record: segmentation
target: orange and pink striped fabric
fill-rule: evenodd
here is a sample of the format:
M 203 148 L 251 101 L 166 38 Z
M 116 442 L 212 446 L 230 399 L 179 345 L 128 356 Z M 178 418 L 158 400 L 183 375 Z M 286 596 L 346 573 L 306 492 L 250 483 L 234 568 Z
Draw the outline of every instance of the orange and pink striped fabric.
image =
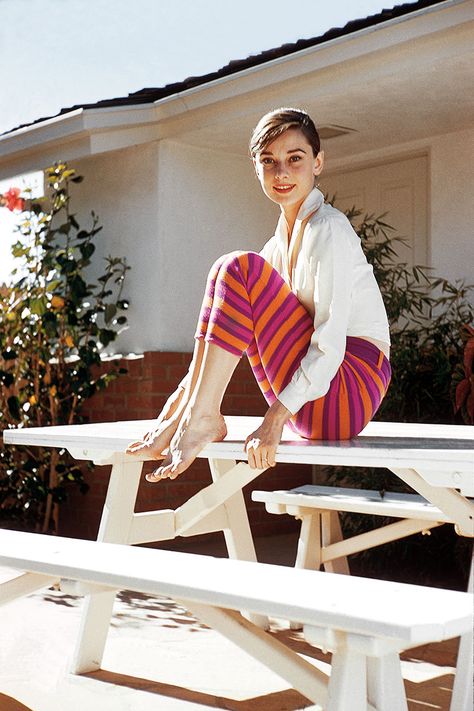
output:
M 259 254 L 252 252 L 235 252 L 220 258 L 211 268 L 195 336 L 217 345 L 238 356 L 246 352 L 259 386 L 270 406 L 289 382 L 307 351 L 314 328 L 312 319 L 278 272 Z M 374 416 L 387 390 L 391 376 L 390 362 L 375 345 L 361 338 L 347 337 L 344 358 L 324 397 L 306 403 L 291 419 L 288 424 L 295 432 L 308 439 L 343 440 L 357 435 Z

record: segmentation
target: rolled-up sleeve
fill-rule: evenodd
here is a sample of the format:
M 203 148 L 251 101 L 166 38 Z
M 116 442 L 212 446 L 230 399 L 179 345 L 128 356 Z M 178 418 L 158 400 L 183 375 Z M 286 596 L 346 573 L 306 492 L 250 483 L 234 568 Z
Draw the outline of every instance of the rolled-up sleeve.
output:
M 317 399 L 325 395 L 344 358 L 348 323 L 351 309 L 351 297 L 355 251 L 358 239 L 348 221 L 343 219 L 327 219 L 318 221 L 314 244 L 309 255 L 310 267 L 314 277 L 314 331 L 307 351 L 290 382 L 278 396 L 279 401 L 294 415 L 306 402 Z

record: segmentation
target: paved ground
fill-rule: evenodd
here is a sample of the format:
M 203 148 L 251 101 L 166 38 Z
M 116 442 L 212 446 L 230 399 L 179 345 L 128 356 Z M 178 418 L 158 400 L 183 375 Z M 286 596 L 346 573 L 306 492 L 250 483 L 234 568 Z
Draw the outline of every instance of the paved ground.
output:
M 0 608 L 1 639 L 0 654 L 0 711 L 204 711 L 219 709 L 230 711 L 295 711 L 311 706 L 300 694 L 289 688 L 288 684 L 216 633 L 201 624 L 178 605 L 166 599 L 125 592 L 118 596 L 101 671 L 80 677 L 69 675 L 68 666 L 78 628 L 82 600 L 53 590 L 46 590 Z M 410 711 L 448 711 L 457 644 L 453 641 L 442 645 L 431 645 L 409 652 L 403 662 L 403 672 L 406 684 Z M 276 536 L 256 542 L 260 560 L 287 563 L 294 557 L 295 536 Z M 277 636 L 320 668 L 327 669 L 330 658 L 306 644 L 299 632 L 290 631 L 283 621 L 275 621 L 273 628 Z M 16 571 L 0 569 L 0 581 L 14 576 Z M 216 552 L 204 544 L 193 548 L 193 552 Z

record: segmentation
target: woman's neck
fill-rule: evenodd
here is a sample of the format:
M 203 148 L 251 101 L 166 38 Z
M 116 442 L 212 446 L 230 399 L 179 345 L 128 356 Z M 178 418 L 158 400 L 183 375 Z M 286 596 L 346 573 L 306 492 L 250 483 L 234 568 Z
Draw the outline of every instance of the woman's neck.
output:
M 282 207 L 283 215 L 287 226 L 288 238 L 288 243 L 290 242 L 295 222 L 300 208 L 302 203 L 299 204 L 285 207 Z

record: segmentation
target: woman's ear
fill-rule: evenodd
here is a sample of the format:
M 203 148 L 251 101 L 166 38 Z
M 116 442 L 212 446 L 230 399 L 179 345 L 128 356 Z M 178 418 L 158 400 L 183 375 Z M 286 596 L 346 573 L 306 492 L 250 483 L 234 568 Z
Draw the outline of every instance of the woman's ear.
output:
M 320 151 L 315 158 L 314 162 L 313 171 L 314 175 L 316 176 L 320 175 L 323 169 L 324 163 L 324 151 Z

